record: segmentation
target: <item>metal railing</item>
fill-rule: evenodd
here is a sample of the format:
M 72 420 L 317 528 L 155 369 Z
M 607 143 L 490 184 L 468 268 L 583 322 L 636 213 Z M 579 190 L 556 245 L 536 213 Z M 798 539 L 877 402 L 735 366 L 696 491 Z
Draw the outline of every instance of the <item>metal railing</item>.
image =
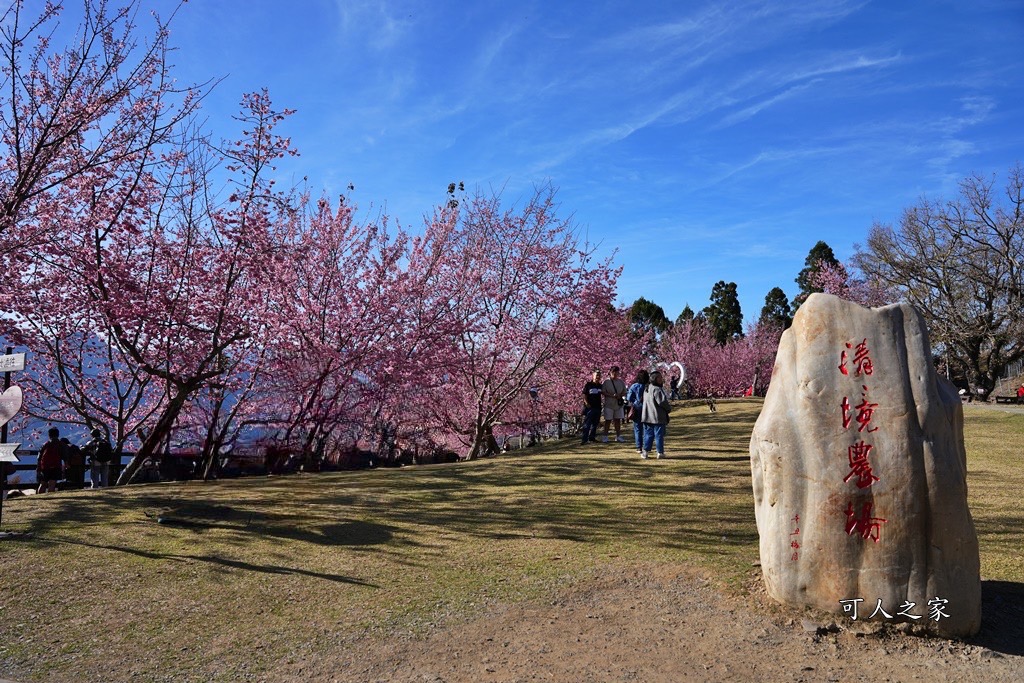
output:
M 992 395 L 1015 395 L 1018 386 L 1017 382 L 1017 378 L 1024 374 L 1024 358 L 1008 365 L 1003 375 L 997 382 Z

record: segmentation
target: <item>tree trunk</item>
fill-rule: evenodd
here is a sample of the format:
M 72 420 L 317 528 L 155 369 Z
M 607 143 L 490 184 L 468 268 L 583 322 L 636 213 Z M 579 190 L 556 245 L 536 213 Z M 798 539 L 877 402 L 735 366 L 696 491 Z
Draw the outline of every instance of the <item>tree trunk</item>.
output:
M 221 443 L 218 433 L 217 425 L 224 399 L 221 395 L 214 403 L 210 424 L 208 428 L 201 456 L 201 461 L 203 464 L 203 480 L 208 482 L 216 473 L 216 466 Z
M 138 470 L 145 459 L 154 455 L 162 442 L 167 439 L 176 420 L 187 399 L 198 387 L 190 385 L 176 387 L 177 391 L 168 403 L 153 429 L 145 439 L 140 449 L 121 473 L 117 481 L 117 485 L 126 485 Z
M 306 437 L 302 450 L 303 470 L 307 472 L 319 471 L 319 465 L 316 461 L 316 449 L 314 445 L 321 437 L 321 429 L 318 424 L 314 429 L 310 430 Z
M 472 445 L 469 451 L 467 459 L 472 460 L 501 452 L 493 435 L 493 429 L 490 424 L 484 423 L 476 426 L 474 430 L 474 435 Z

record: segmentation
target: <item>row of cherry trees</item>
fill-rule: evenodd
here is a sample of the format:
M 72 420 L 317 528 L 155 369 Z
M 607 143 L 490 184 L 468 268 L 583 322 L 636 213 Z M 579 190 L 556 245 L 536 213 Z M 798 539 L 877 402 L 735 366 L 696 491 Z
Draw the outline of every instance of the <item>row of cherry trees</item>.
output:
M 759 320 L 747 327 L 746 333 L 740 333 L 739 304 L 735 297 L 735 283 L 716 283 L 712 291 L 712 305 L 696 317 L 687 307 L 673 326 L 658 306 L 642 298 L 630 308 L 630 317 L 636 330 L 645 326 L 661 334 L 654 352 L 663 362 L 681 361 L 687 369 L 689 390 L 696 396 L 734 396 L 749 393 L 760 396 L 767 390 L 781 334 L 792 322 L 790 305 L 783 291 L 775 287 L 767 296 Z M 802 289 L 797 302 L 803 302 L 812 292 L 825 292 L 870 307 L 887 305 L 898 299 L 897 292 L 878 281 L 859 277 L 856 269 L 837 261 L 826 243 L 820 242 L 811 250 L 804 268 L 796 280 Z M 715 306 L 726 311 L 734 319 L 724 326 L 715 316 L 724 313 Z M 728 312 L 728 306 L 721 306 L 722 292 L 727 292 L 734 311 Z
M 143 428 L 139 460 L 158 450 L 170 435 L 202 445 L 209 464 L 220 449 L 254 426 L 277 444 L 311 455 L 362 444 L 388 458 L 404 447 L 456 449 L 473 458 L 492 448 L 494 431 L 522 419 L 532 388 L 544 398 L 546 411 L 577 409 L 579 385 L 591 366 L 637 360 L 645 339 L 631 330 L 613 303 L 618 272 L 608 260 L 597 261 L 569 221 L 558 218 L 553 189 L 540 187 L 518 206 L 503 207 L 499 197 L 482 195 L 445 199 L 415 236 L 387 222 L 361 223 L 343 198 L 335 203 L 275 188 L 273 165 L 293 152 L 289 141 L 274 132 L 289 112 L 275 110 L 265 92 L 245 97 L 240 141 L 214 148 L 198 138 L 161 155 L 159 164 L 128 157 L 125 163 L 88 170 L 55 188 L 51 211 L 34 217 L 33 229 L 48 239 L 23 250 L 23 274 L 3 295 L 13 323 L 8 336 L 31 351 L 35 370 L 27 375 L 30 415 L 51 421 L 109 428 L 118 447 Z M 211 185 L 214 178 L 226 178 L 227 197 L 222 199 Z
M 139 437 L 138 458 L 125 472 L 172 441 L 201 445 L 208 472 L 222 449 L 247 435 L 311 456 L 359 446 L 389 458 L 403 448 L 452 449 L 474 458 L 493 447 L 495 433 L 536 415 L 539 395 L 546 415 L 579 408 L 578 386 L 591 367 L 636 362 L 647 339 L 633 332 L 613 304 L 618 271 L 609 260 L 597 260 L 571 223 L 558 217 L 553 189 L 542 186 L 516 205 L 503 206 L 502 197 L 451 192 L 416 231 L 405 230 L 385 217 L 361 221 L 344 196 L 332 199 L 278 186 L 279 165 L 297 153 L 278 129 L 292 112 L 274 107 L 266 91 L 245 95 L 237 121 L 241 131 L 236 141 L 215 143 L 195 123 L 205 86 L 179 87 L 168 72 L 168 24 L 156 17 L 151 37 L 138 41 L 138 1 L 119 8 L 88 0 L 78 32 L 65 48 L 50 43 L 63 7 L 48 3 L 37 16 L 13 1 L 0 22 L 3 92 L 0 96 L 0 264 L 8 275 L 0 295 L 4 340 L 30 351 L 30 369 L 19 381 L 26 390 L 29 418 L 104 430 L 119 449 Z
M 193 136 L 186 145 L 125 155 L 120 162 L 86 169 L 52 188 L 48 211 L 20 221 L 45 238 L 9 252 L 6 260 L 22 269 L 1 295 L 10 315 L 7 337 L 32 352 L 32 370 L 25 377 L 30 417 L 109 430 L 119 448 L 134 434 L 143 434 L 137 462 L 161 448 L 174 430 L 176 440 L 202 444 L 208 469 L 219 450 L 253 426 L 282 447 L 312 455 L 362 444 L 388 458 L 401 447 L 451 448 L 475 458 L 492 447 L 494 431 L 520 419 L 532 387 L 545 397 L 545 409 L 576 408 L 579 383 L 590 367 L 635 358 L 643 344 L 612 305 L 618 271 L 579 242 L 574 225 L 557 217 L 553 190 L 541 187 L 519 207 L 502 208 L 499 197 L 481 195 L 444 201 L 415 236 L 388 225 L 359 223 L 343 198 L 336 203 L 274 188 L 274 163 L 295 152 L 274 130 L 290 112 L 275 110 L 265 92 L 245 97 L 240 141 L 215 147 Z M 210 185 L 217 178 L 226 179 L 227 198 Z
M 745 335 L 739 335 L 720 343 L 711 327 L 706 321 L 699 319 L 680 321 L 663 335 L 658 346 L 658 355 L 666 362 L 679 361 L 686 367 L 688 388 L 694 397 L 727 397 L 747 394 L 763 395 L 769 384 L 782 328 L 764 321 L 749 326 Z
M 31 352 L 30 370 L 21 381 L 29 398 L 27 414 L 41 421 L 102 428 L 121 449 L 136 435 L 141 439 L 136 464 L 173 441 L 201 446 L 208 474 L 225 447 L 256 435 L 283 450 L 314 456 L 352 447 L 368 448 L 386 459 L 405 449 L 450 449 L 475 458 L 493 449 L 496 434 L 580 407 L 579 383 L 593 368 L 617 364 L 631 371 L 662 359 L 686 361 L 699 394 L 727 394 L 767 385 L 777 332 L 767 328 L 721 344 L 698 324 L 677 326 L 655 353 L 650 333 L 632 327 L 613 302 L 619 270 L 580 241 L 572 223 L 559 217 L 552 188 L 541 188 L 511 207 L 498 196 L 451 191 L 415 232 L 403 229 L 385 217 L 361 221 L 345 197 L 331 199 L 277 186 L 278 165 L 297 153 L 278 130 L 292 112 L 274 107 L 266 91 L 243 98 L 237 141 L 215 143 L 194 125 L 203 87 L 177 89 L 167 68 L 167 25 L 158 20 L 152 40 L 135 43 L 137 3 L 113 12 L 97 3 L 68 49 L 51 49 L 48 31 L 60 8 L 48 5 L 39 17 L 28 18 L 21 3 L 13 3 L 5 16 L 3 73 L 7 84 L 0 114 L 4 155 L 0 172 L 0 258 L 9 277 L 0 295 L 6 339 Z

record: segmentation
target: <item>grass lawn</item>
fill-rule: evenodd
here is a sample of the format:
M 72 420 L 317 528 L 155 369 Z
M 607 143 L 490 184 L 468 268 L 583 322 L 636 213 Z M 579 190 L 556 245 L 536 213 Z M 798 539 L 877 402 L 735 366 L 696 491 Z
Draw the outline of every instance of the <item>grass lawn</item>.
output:
M 750 481 L 748 442 L 760 401 L 722 402 L 716 415 L 701 406 L 678 409 L 670 426 L 666 461 L 641 461 L 628 444 L 579 446 L 575 439 L 475 463 L 315 475 L 168 484 L 57 494 L 5 502 L 3 531 L 33 531 L 32 539 L 0 541 L 0 673 L 40 680 L 234 681 L 245 671 L 262 672 L 278 662 L 314 656 L 318 648 L 363 638 L 415 632 L 475 616 L 492 603 L 543 598 L 557 586 L 590 579 L 610 564 L 687 563 L 703 569 L 727 590 L 741 591 L 758 554 Z M 1024 415 L 970 409 L 966 417 L 970 501 L 981 544 L 983 578 L 1024 583 L 1024 512 L 1019 504 Z

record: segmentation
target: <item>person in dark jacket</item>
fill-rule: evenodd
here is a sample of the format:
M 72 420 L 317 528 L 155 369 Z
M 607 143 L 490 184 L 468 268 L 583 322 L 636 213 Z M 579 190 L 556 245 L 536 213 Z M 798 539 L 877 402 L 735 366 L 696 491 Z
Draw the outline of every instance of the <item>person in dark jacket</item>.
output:
M 584 398 L 582 431 L 581 440 L 583 445 L 595 441 L 602 408 L 602 392 L 601 371 L 594 369 L 591 380 L 584 384 L 582 392 Z
M 59 437 L 59 428 L 51 427 L 48 431 L 49 440 L 45 443 L 39 453 L 37 461 L 37 469 L 38 493 L 55 492 L 57 481 L 63 478 L 63 468 L 66 458 L 63 445 Z
M 634 439 L 637 453 L 642 455 L 644 443 L 643 439 L 644 429 L 642 418 L 644 392 L 650 380 L 647 370 L 639 370 L 634 378 L 633 382 L 628 389 L 626 396 L 627 404 L 631 409 L 633 423 Z
M 83 453 L 78 446 L 70 443 L 69 439 L 64 438 L 59 439 L 63 445 L 65 456 L 65 479 L 68 487 L 75 489 L 79 489 L 84 488 L 85 462 Z

